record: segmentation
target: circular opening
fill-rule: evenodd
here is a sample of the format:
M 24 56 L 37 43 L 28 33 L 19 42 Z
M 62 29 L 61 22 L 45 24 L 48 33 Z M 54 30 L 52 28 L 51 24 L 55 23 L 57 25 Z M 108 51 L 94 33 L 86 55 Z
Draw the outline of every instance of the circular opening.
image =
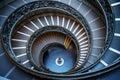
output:
M 70 50 L 65 48 L 65 46 L 60 44 L 54 43 L 53 44 L 49 44 L 43 48 L 42 52 L 41 50 L 42 54 L 40 55 L 40 59 L 42 60 L 40 60 L 42 65 L 43 65 L 44 68 L 50 71 L 58 73 L 67 72 L 73 68 L 76 62 L 76 57 L 77 57 L 76 53 L 72 53 L 76 51 L 71 52 Z

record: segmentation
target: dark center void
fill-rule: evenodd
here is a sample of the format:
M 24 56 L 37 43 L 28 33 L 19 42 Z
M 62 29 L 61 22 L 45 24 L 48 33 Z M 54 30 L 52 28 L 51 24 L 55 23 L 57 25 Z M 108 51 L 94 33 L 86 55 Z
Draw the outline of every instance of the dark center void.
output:
M 76 57 L 74 53 L 72 53 L 63 47 L 56 46 L 52 46 L 48 48 L 47 49 L 43 55 L 43 63 L 46 69 L 47 69 L 53 72 L 60 73 L 66 72 L 70 70 L 74 67 L 76 61 Z

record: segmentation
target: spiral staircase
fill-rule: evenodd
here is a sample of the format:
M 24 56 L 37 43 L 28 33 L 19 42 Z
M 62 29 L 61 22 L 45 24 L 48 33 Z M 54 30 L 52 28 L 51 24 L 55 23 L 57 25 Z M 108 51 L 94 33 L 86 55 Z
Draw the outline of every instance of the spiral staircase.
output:
M 0 66 L 0 80 L 30 80 L 51 79 L 55 79 L 62 80 L 66 79 L 70 80 L 76 80 L 80 79 L 84 80 L 119 80 L 118 76 L 120 67 L 120 44 L 119 46 L 120 38 L 120 1 L 118 0 L 11 0 L 7 1 L 3 0 L 0 3 L 1 7 L 0 8 Z M 115 79 L 111 79 L 112 76 Z

